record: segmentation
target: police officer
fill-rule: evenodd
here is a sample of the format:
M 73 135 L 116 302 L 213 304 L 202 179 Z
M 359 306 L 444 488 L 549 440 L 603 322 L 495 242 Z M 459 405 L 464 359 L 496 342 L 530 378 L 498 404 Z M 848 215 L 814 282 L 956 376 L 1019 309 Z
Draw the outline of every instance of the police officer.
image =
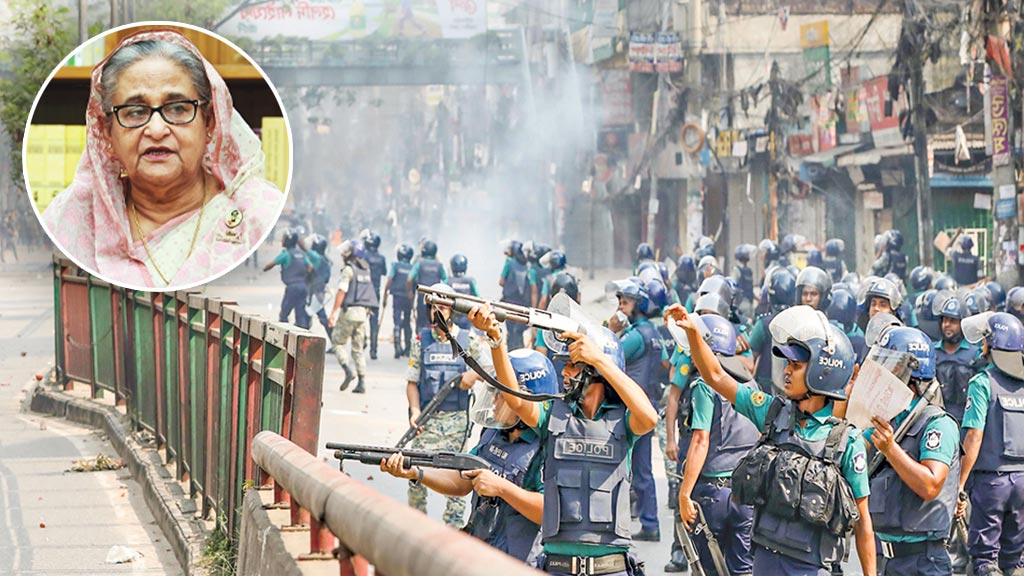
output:
M 535 244 L 530 251 L 529 258 L 531 290 L 531 306 L 537 308 L 542 306 L 541 302 L 544 295 L 543 290 L 546 285 L 548 277 L 551 271 L 549 268 L 541 263 L 541 259 L 551 251 L 549 246 L 542 244 Z
M 1024 321 L 1024 287 L 1017 286 L 1012 288 L 1007 292 L 1006 299 L 1004 306 L 1004 311 Z
M 658 416 L 642 388 L 625 374 L 621 345 L 613 333 L 590 322 L 586 334 L 564 333 L 570 341 L 563 377 L 575 392 L 567 398 L 540 403 L 527 401 L 510 394 L 502 394 L 505 401 L 527 425 L 539 433 L 546 452 L 544 475 L 544 509 L 541 535 L 542 551 L 537 560 L 539 567 L 551 574 L 630 576 L 642 573 L 629 551 L 631 543 L 629 507 L 630 477 L 629 464 L 636 439 L 654 429 Z M 475 327 L 485 332 L 490 340 L 497 378 L 507 386 L 517 387 L 505 342 L 505 330 L 485 304 L 469 312 Z
M 826 311 L 830 303 L 832 283 L 831 277 L 822 269 L 812 266 L 807 266 L 801 271 L 796 280 L 797 300 L 799 304 L 807 305 L 817 310 Z
M 406 392 L 409 406 L 409 421 L 411 426 L 415 426 L 423 408 L 431 401 L 442 385 L 454 377 L 461 375 L 460 387 L 448 394 L 433 417 L 423 426 L 410 445 L 412 450 L 433 450 L 462 451 L 469 429 L 467 410 L 469 406 L 469 391 L 478 378 L 461 357 L 453 354 L 451 344 L 444 333 L 432 322 L 430 327 L 421 331 L 411 346 Z M 451 308 L 445 306 L 434 306 L 459 344 L 481 365 L 490 365 L 489 355 L 483 353 L 476 338 L 470 338 L 468 331 L 461 330 L 453 321 Z M 442 518 L 448 526 L 461 527 L 465 504 L 461 498 L 449 497 Z M 413 481 L 408 490 L 409 506 L 427 512 L 426 489 Z M 454 290 L 446 284 L 438 283 L 431 286 L 434 290 L 454 295 Z
M 859 310 L 858 323 L 864 329 L 869 319 L 876 314 L 881 313 L 891 314 L 902 320 L 903 309 L 901 305 L 903 299 L 897 286 L 891 281 L 885 278 L 871 277 L 867 278 L 861 288 L 861 292 L 858 297 L 858 306 Z
M 756 247 L 751 244 L 741 244 L 734 250 L 734 256 L 737 262 L 734 268 L 732 276 L 738 284 L 741 297 L 741 306 L 747 308 L 746 313 L 749 314 L 752 312 L 752 306 L 754 299 L 754 281 L 753 272 L 749 265 L 749 263 L 756 251 Z
M 794 304 L 796 279 L 786 268 L 776 268 L 769 280 L 767 293 L 765 314 L 757 319 L 748 341 L 754 356 L 755 368 L 755 380 L 764 392 L 772 390 L 772 340 L 768 329 L 776 315 Z
M 968 236 L 962 236 L 959 241 L 959 250 L 952 253 L 951 257 L 953 265 L 952 278 L 961 286 L 969 286 L 977 283 L 979 278 L 979 259 L 972 251 L 974 246 L 974 242 L 972 238 Z
M 988 312 L 962 320 L 964 337 L 971 343 L 982 343 L 982 353 L 989 366 L 971 380 L 962 427 L 966 430 L 963 442 L 963 464 L 960 476 L 960 491 L 969 488 L 971 509 L 968 533 L 968 548 L 974 575 L 1003 574 L 1017 576 L 1024 574 L 1024 447 L 1024 326 L 1018 318 L 1006 313 Z M 965 512 L 965 505 L 961 502 L 957 511 L 958 516 Z
M 969 382 L 979 370 L 980 347 L 969 343 L 963 337 L 961 322 L 965 317 L 965 307 L 963 301 L 955 295 L 948 294 L 943 300 L 933 304 L 934 314 L 940 318 L 941 338 L 934 342 L 937 378 L 941 385 L 945 409 L 959 421 L 963 420 Z
M 457 293 L 471 296 L 480 297 L 474 277 L 466 276 L 468 267 L 468 261 L 467 257 L 461 254 L 455 254 L 450 261 L 450 267 L 452 275 L 448 283 Z M 469 330 L 471 326 L 467 317 L 463 315 L 458 315 L 455 321 L 463 330 Z
M 876 559 L 867 499 L 869 493 L 865 445 L 856 428 L 832 415 L 834 402 L 846 400 L 846 388 L 854 372 L 855 356 L 848 339 L 819 312 L 801 305 L 780 313 L 769 327 L 779 344 L 773 347 L 773 354 L 788 361 L 783 378 L 776 386 L 786 395 L 775 397 L 747 384 L 739 383 L 723 369 L 705 337 L 681 306 L 671 306 L 665 316 L 686 332 L 694 361 L 703 379 L 763 433 L 758 445 L 738 463 L 732 479 L 733 497 L 737 502 L 754 505 L 754 573 L 826 576 L 832 564 L 843 560 L 848 531 L 855 533 L 859 559 L 865 574 L 876 574 Z M 821 501 L 835 503 L 830 516 L 819 513 Z M 813 466 L 816 474 L 805 474 L 806 466 Z
M 942 339 L 941 328 L 941 319 L 934 312 L 932 308 L 939 293 L 936 289 L 929 289 L 918 295 L 915 301 L 914 308 L 915 315 L 918 323 L 917 327 L 925 333 L 934 342 Z
M 702 281 L 713 276 L 721 275 L 721 270 L 717 258 L 712 255 L 707 255 L 698 260 L 697 271 L 697 277 L 698 281 Z
M 530 306 L 532 289 L 527 258 L 519 241 L 512 240 L 506 251 L 506 260 L 499 279 L 499 285 L 502 289 L 502 296 L 501 301 L 521 306 Z M 523 336 L 526 328 L 524 324 L 513 323 L 509 328 L 509 347 L 513 350 L 523 347 Z
M 681 519 L 688 528 L 697 518 L 694 502 L 699 503 L 703 509 L 709 528 L 720 544 L 730 574 L 737 575 L 751 574 L 753 561 L 751 546 L 753 508 L 732 502 L 731 477 L 736 464 L 757 442 L 759 433 L 751 421 L 740 416 L 728 401 L 712 390 L 699 376 L 692 383 L 692 407 L 689 422 L 691 437 L 686 456 L 678 498 L 678 508 Z M 720 316 L 709 314 L 700 316 L 711 335 L 710 347 L 724 367 L 739 381 L 749 382 L 753 376 L 736 358 L 736 334 L 732 324 Z M 714 566 L 705 538 L 697 540 L 702 566 Z
M 672 289 L 675 295 L 675 302 L 683 304 L 690 302 L 690 295 L 697 286 L 696 269 L 693 257 L 684 253 L 679 259 L 674 274 Z
M 307 280 L 307 274 L 313 271 L 315 267 L 313 262 L 307 254 L 299 245 L 299 234 L 295 229 L 289 228 L 283 234 L 281 242 L 283 249 L 273 261 L 264 266 L 264 272 L 271 270 L 275 266 L 281 265 L 281 280 L 285 285 L 285 290 L 281 305 L 279 317 L 279 322 L 288 322 L 290 315 L 294 311 L 295 325 L 306 330 L 311 326 L 311 320 L 305 309 L 305 305 L 308 293 Z
M 823 260 L 822 268 L 829 273 L 834 283 L 840 282 L 847 273 L 847 268 L 845 262 L 841 259 L 845 248 L 845 242 L 837 238 L 833 238 L 826 241 L 825 246 L 825 254 Z
M 447 282 L 447 274 L 442 264 L 436 259 L 437 253 L 437 244 L 430 240 L 424 240 L 421 245 L 420 258 L 412 267 L 407 282 L 407 289 L 410 300 L 416 300 L 416 332 L 419 333 L 430 325 L 431 321 L 429 308 L 425 303 L 422 295 L 416 291 L 416 286 L 420 284 L 430 286 L 440 283 Z
M 381 237 L 375 233 L 370 233 L 365 244 L 366 252 L 365 259 L 369 267 L 374 296 L 380 301 L 378 297 L 381 292 L 381 280 L 388 272 L 386 258 L 379 251 Z M 369 317 L 370 334 L 369 332 L 370 356 L 373 360 L 377 359 L 378 338 L 381 319 L 375 307 Z
M 476 395 L 470 413 L 473 421 L 482 426 L 480 441 L 470 452 L 488 461 L 490 468 L 465 472 L 413 467 L 408 469 L 402 468 L 402 454 L 395 454 L 381 464 L 381 469 L 391 475 L 413 481 L 449 497 L 462 497 L 473 491 L 472 512 L 465 530 L 503 552 L 525 562 L 540 528 L 543 505 L 542 483 L 541 479 L 544 455 L 538 434 L 527 426 L 504 405 L 504 401 L 489 388 Z M 551 362 L 540 353 L 529 350 L 518 350 L 509 355 L 516 378 L 522 387 L 536 394 L 555 394 L 559 389 Z
M 403 243 L 396 250 L 396 260 L 392 262 L 388 275 L 381 302 L 382 306 L 386 306 L 389 292 L 393 301 L 394 347 L 394 355 L 396 359 L 409 354 L 412 336 L 412 301 L 409 297 L 407 286 L 408 279 L 412 268 L 411 260 L 413 256 L 413 247 Z
M 908 300 L 914 302 L 918 296 L 931 288 L 935 273 L 931 267 L 925 266 L 917 266 L 911 270 L 909 280 L 910 286 L 912 293 L 908 294 Z
M 906 257 L 902 252 L 904 241 L 901 231 L 897 230 L 889 230 L 881 235 L 877 242 L 879 255 L 872 266 L 873 274 L 877 276 L 883 276 L 891 272 L 895 274 L 901 279 L 906 279 L 907 263 Z
M 316 255 L 318 261 L 313 271 L 311 279 L 308 284 L 309 294 L 308 298 L 311 308 L 315 309 L 317 318 L 327 333 L 328 341 L 332 342 L 331 335 L 332 331 L 327 314 L 324 308 L 325 290 L 330 280 L 332 263 L 326 255 L 327 238 L 319 234 L 315 234 L 310 237 L 310 246 L 312 254 Z M 331 349 L 327 350 L 328 354 L 333 351 L 333 343 Z
M 934 356 L 930 340 L 919 330 L 907 326 L 886 330 L 867 357 L 877 361 L 885 357 L 910 357 L 916 364 L 914 369 L 905 368 L 895 375 L 907 381 L 915 397 L 909 407 L 889 421 L 876 416 L 872 418 L 873 427 L 864 432 L 864 437 L 885 459 L 871 479 L 872 498 L 869 504 L 872 523 L 880 544 L 878 553 L 883 557 L 881 573 L 890 576 L 946 576 L 952 574 L 952 566 L 946 545 L 956 509 L 960 471 L 959 428 L 951 415 L 928 403 L 906 430 L 901 439 L 894 434 L 921 402 L 935 376 Z
M 856 323 L 857 310 L 856 297 L 846 289 L 833 289 L 831 300 L 826 313 L 827 317 L 846 334 L 856 352 L 858 350 L 858 363 L 863 360 L 860 351 L 866 352 L 864 331 Z
M 540 296 L 537 308 L 546 309 L 548 301 L 554 295 L 552 291 L 552 279 L 558 274 L 566 270 L 567 262 L 566 254 L 560 250 L 553 250 L 540 257 L 539 262 L 547 271 L 542 282 Z
M 366 360 L 363 354 L 366 337 L 366 327 L 368 316 L 376 312 L 378 301 L 373 286 L 369 267 L 363 257 L 364 251 L 358 242 L 346 241 L 341 244 L 340 249 L 344 264 L 339 281 L 330 320 L 332 328 L 332 340 L 335 347 L 335 354 L 345 373 L 345 378 L 340 387 L 340 391 L 345 391 L 355 375 L 359 378 L 353 393 L 365 393 L 365 383 Z M 351 339 L 351 363 L 345 349 Z
M 563 292 L 578 304 L 580 301 L 580 293 L 577 279 L 570 272 L 560 271 L 549 277 L 549 285 L 550 297 L 553 298 L 558 294 Z M 556 377 L 561 390 L 562 378 L 561 374 L 564 363 L 562 359 L 558 358 L 550 348 L 545 340 L 544 331 L 536 330 L 533 349 L 543 354 L 551 360 L 555 368 Z
M 655 340 L 660 340 L 657 330 L 646 317 L 651 305 L 646 288 L 635 282 L 629 281 L 615 294 L 618 299 L 618 312 L 609 322 L 609 327 L 618 332 L 618 320 L 623 315 L 629 320 L 620 337 L 624 357 L 626 374 L 644 390 L 652 407 L 656 406 L 661 396 L 659 372 L 661 372 L 662 349 L 655 347 Z M 639 437 L 633 447 L 632 472 L 634 478 L 633 487 L 638 499 L 641 530 L 631 536 L 634 540 L 647 541 L 661 541 L 658 521 L 656 489 L 652 470 L 651 433 Z
M 989 302 L 992 310 L 1001 311 L 1004 307 L 1006 299 L 1006 293 L 998 282 L 994 281 L 988 281 L 982 285 L 989 295 Z

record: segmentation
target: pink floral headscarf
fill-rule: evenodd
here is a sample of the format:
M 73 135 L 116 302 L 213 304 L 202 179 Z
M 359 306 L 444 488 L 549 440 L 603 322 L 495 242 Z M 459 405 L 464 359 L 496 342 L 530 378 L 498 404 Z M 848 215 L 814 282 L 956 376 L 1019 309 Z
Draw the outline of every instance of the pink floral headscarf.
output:
M 222 77 L 189 40 L 179 32 L 168 29 L 150 29 L 125 38 L 112 53 L 94 67 L 91 79 L 91 90 L 86 112 L 86 145 L 71 185 L 54 199 L 43 215 L 43 222 L 61 249 L 80 265 L 117 283 L 132 286 L 153 286 L 162 282 L 154 282 L 145 265 L 146 256 L 132 239 L 123 187 L 119 174 L 119 162 L 113 152 L 106 125 L 107 118 L 102 108 L 102 71 L 110 56 L 125 46 L 147 40 L 161 40 L 182 46 L 202 61 L 212 89 L 211 102 L 207 105 L 215 120 L 202 162 L 204 167 L 223 187 L 225 196 L 232 197 L 240 188 L 252 186 L 254 180 L 263 186 L 263 156 L 258 139 L 234 111 L 231 96 Z M 171 283 L 178 286 L 203 280 L 218 273 L 194 274 L 187 270 L 195 258 L 190 259 Z M 271 225 L 283 199 L 281 192 L 274 189 L 276 196 L 263 194 L 257 200 L 277 200 L 269 219 Z M 246 206 L 256 219 L 267 220 L 266 206 Z M 260 234 L 255 238 L 245 238 L 245 253 L 262 238 Z

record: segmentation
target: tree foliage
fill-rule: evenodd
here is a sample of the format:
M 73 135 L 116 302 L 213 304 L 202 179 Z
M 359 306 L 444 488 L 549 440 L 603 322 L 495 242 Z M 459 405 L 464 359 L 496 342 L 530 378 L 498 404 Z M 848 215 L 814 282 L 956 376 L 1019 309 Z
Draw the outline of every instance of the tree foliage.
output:
M 50 73 L 76 46 L 73 19 L 66 8 L 56 8 L 49 2 L 33 2 L 18 0 L 11 4 L 12 19 L 8 34 L 0 39 L 0 56 L 4 59 L 3 66 L 10 72 L 0 79 L 0 123 L 11 139 L 11 167 L 12 181 L 19 186 L 23 186 L 22 173 L 22 144 L 30 110 L 40 88 Z
M 198 1 L 192 0 L 181 2 L 168 2 L 164 0 L 136 0 L 134 8 L 134 21 L 150 21 L 154 20 L 179 22 L 186 23 L 209 29 L 213 27 L 229 10 L 233 5 L 238 4 L 238 0 L 212 0 Z

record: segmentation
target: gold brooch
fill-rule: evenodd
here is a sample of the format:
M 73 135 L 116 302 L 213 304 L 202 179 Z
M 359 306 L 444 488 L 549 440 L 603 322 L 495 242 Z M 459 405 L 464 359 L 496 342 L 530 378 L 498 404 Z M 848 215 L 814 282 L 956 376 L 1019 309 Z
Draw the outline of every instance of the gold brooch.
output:
M 225 223 L 227 227 L 232 229 L 237 227 L 241 223 L 243 219 L 243 215 L 241 211 L 237 209 L 233 209 L 226 218 Z

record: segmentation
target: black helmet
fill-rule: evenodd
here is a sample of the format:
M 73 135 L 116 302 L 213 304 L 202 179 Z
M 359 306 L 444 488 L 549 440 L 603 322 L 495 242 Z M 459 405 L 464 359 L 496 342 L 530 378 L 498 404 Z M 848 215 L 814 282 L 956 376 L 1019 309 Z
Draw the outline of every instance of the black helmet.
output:
M 771 240 L 766 238 L 759 243 L 758 250 L 764 254 L 764 261 L 766 267 L 780 258 L 782 254 L 778 244 Z
M 533 260 L 538 261 L 545 255 L 551 251 L 550 247 L 544 244 L 535 244 L 532 252 Z
M 463 254 L 454 254 L 450 261 L 450 266 L 452 273 L 458 275 L 463 274 L 467 271 L 468 263 L 468 259 Z
M 365 247 L 373 251 L 377 251 L 379 249 L 381 242 L 381 238 L 378 234 L 374 233 L 370 233 L 364 243 Z
M 735 248 L 734 255 L 735 259 L 740 262 L 745 264 L 749 262 L 758 248 L 751 244 L 741 244 Z
M 701 236 L 697 242 L 694 251 L 694 256 L 698 261 L 707 256 L 716 256 L 716 253 L 714 241 L 710 236 Z
M 410 262 L 414 254 L 414 249 L 410 244 L 404 243 L 397 248 L 396 252 L 396 256 L 399 261 L 406 262 Z
M 901 231 L 893 229 L 888 232 L 887 237 L 887 248 L 891 250 L 899 251 L 903 248 L 904 240 Z
M 768 288 L 768 301 L 770 306 L 777 310 L 788 308 L 794 304 L 796 290 L 795 291 L 796 280 L 795 276 L 786 268 L 778 268 L 772 275 L 769 281 Z
M 578 282 L 576 278 L 568 272 L 563 271 L 555 273 L 554 277 L 550 279 L 549 298 L 553 298 L 557 294 L 564 291 L 569 297 L 578 302 L 580 298 Z
M 826 311 L 830 303 L 832 283 L 831 275 L 819 268 L 812 266 L 808 266 L 801 271 L 796 280 L 796 284 L 797 292 L 796 297 L 797 303 L 802 303 L 802 294 L 804 287 L 811 287 L 817 290 L 820 296 L 820 301 L 817 309 Z
M 842 239 L 834 238 L 826 241 L 825 246 L 825 254 L 832 258 L 838 258 L 843 252 L 845 248 L 845 244 Z
M 437 251 L 437 247 L 436 243 L 430 240 L 425 240 L 422 244 L 421 253 L 421 257 L 432 258 L 436 257 Z
M 934 281 L 933 287 L 938 291 L 942 291 L 946 290 L 951 291 L 955 291 L 958 287 L 958 285 L 952 277 L 945 274 L 940 274 Z

